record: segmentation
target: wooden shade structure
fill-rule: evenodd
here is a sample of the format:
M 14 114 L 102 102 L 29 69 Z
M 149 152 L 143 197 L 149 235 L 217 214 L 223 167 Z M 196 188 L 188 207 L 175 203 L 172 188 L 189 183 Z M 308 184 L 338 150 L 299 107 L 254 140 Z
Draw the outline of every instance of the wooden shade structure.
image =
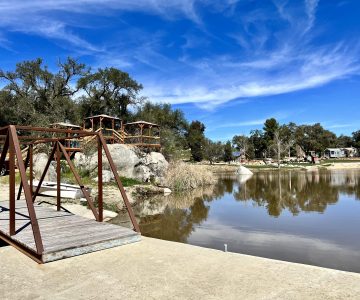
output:
M 73 139 L 68 139 L 61 142 L 65 148 L 65 149 L 71 158 L 75 155 L 76 152 L 81 152 L 82 150 L 79 139 L 75 138 Z M 68 130 L 67 137 L 70 137 L 70 131 L 75 130 L 81 130 L 81 126 L 76 125 L 64 122 L 60 122 L 56 123 L 50 124 L 50 128 L 60 129 L 64 129 Z
M 84 118 L 83 123 L 83 130 L 89 130 L 95 132 L 101 132 L 104 137 L 107 143 L 124 143 L 124 139 L 122 135 L 122 122 L 120 118 L 110 116 L 108 115 L 103 114 L 94 116 Z
M 160 126 L 156 124 L 144 121 L 135 121 L 137 122 L 132 122 L 124 124 L 124 130 L 126 134 L 125 137 L 125 143 L 134 145 L 139 147 L 146 148 L 161 148 L 160 139 Z

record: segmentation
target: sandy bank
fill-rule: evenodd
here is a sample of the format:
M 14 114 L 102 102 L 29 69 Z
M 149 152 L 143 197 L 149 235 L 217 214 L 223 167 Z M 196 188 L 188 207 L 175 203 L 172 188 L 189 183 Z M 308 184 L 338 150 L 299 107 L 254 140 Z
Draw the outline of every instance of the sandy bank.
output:
M 0 271 L 1 275 L 0 286 L 2 299 L 158 299 L 359 299 L 360 291 L 360 274 L 356 274 L 333 270 L 230 253 L 148 238 L 143 238 L 142 242 L 42 265 L 38 265 L 12 247 L 0 247 Z
M 324 164 L 326 165 L 321 166 L 327 168 L 325 169 L 334 170 L 351 169 L 360 169 L 360 162 L 348 162 L 344 163 L 333 163 L 329 165 Z

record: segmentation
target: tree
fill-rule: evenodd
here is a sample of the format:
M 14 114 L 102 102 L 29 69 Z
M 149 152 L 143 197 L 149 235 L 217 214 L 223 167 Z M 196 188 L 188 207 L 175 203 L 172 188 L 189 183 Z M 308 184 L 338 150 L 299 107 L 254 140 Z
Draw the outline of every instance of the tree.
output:
M 259 158 L 263 158 L 266 152 L 267 148 L 266 141 L 265 141 L 263 132 L 260 130 L 251 130 L 250 133 L 249 141 L 250 145 L 253 149 L 254 157 Z
M 83 115 L 92 115 L 104 113 L 107 114 L 117 116 L 124 119 L 128 117 L 128 107 L 131 105 L 139 105 L 144 99 L 138 95 L 143 86 L 129 76 L 129 74 L 113 67 L 102 69 L 100 67 L 96 73 L 88 74 L 79 79 L 77 87 L 84 90 L 87 96 L 82 98 L 80 103 L 82 108 Z
M 204 149 L 203 149 L 205 138 L 204 133 L 205 129 L 205 125 L 199 121 L 193 121 L 190 125 L 187 133 L 186 136 L 188 143 L 189 146 L 191 150 L 192 159 L 198 162 L 202 160 L 204 156 Z
M 282 155 L 287 152 L 289 148 L 293 145 L 293 139 L 287 135 L 289 134 L 288 128 L 286 125 L 282 125 L 274 132 L 274 136 L 271 147 L 277 158 L 278 166 L 279 170 L 280 168 L 280 163 Z
M 232 143 L 238 151 L 240 151 L 244 156 L 248 156 L 249 140 L 249 138 L 244 135 L 235 135 L 232 140 Z
M 221 159 L 223 156 L 224 151 L 224 147 L 222 143 L 220 142 L 214 142 L 209 139 L 206 139 L 205 141 L 204 152 L 204 158 L 206 158 L 210 163 L 211 164 L 216 161 Z
M 352 138 L 352 137 L 344 135 L 340 135 L 337 139 L 336 144 L 337 147 L 341 147 L 344 148 L 348 147 L 352 147 L 354 142 Z
M 360 149 L 360 130 L 356 131 L 352 133 L 352 137 L 354 145 L 355 148 Z
M 322 127 L 320 123 L 317 123 L 313 125 L 304 125 L 298 126 L 295 133 L 295 137 L 296 143 L 300 146 L 302 150 L 306 153 L 310 151 L 314 151 L 318 153 L 322 153 L 326 148 L 336 145 L 336 135 L 330 131 L 326 130 Z
M 224 147 L 224 158 L 223 158 L 225 162 L 229 162 L 233 160 L 232 147 L 231 142 L 229 141 L 227 141 Z
M 188 122 L 185 118 L 183 111 L 179 109 L 173 109 L 171 104 L 152 103 L 148 101 L 139 106 L 137 110 L 132 117 L 133 120 L 144 120 L 155 123 L 159 125 L 164 128 L 168 128 L 176 131 L 185 135 L 189 126 Z
M 25 61 L 17 64 L 15 71 L 10 71 L 6 72 L 0 69 L 0 79 L 4 80 L 6 83 L 0 95 L 2 102 L 6 101 L 7 105 L 4 123 L 8 122 L 26 125 L 48 125 L 49 123 L 61 120 L 69 120 L 75 122 L 79 119 L 76 105 L 71 98 L 79 89 L 74 87 L 74 80 L 86 74 L 87 70 L 84 64 L 80 64 L 75 60 L 69 57 L 64 63 L 58 62 L 58 71 L 54 73 L 50 72 L 47 66 L 44 66 L 41 58 L 38 59 L 30 61 Z
M 276 120 L 275 118 L 270 118 L 265 121 L 263 129 L 264 133 L 264 138 L 267 146 L 268 148 L 271 144 L 274 138 L 275 133 L 279 128 L 280 125 L 279 124 Z
M 179 109 L 174 110 L 170 104 L 155 104 L 150 102 L 146 102 L 139 107 L 135 113 L 131 116 L 129 118 L 133 120 L 143 120 L 161 125 L 161 139 L 162 151 L 167 159 L 176 159 L 181 157 L 182 151 L 188 147 L 187 141 L 185 135 L 189 126 L 183 112 Z

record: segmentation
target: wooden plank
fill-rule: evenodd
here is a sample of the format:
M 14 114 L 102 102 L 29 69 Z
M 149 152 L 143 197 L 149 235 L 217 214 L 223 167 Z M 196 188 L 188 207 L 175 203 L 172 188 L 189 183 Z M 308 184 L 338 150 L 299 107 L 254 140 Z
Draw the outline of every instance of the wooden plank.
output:
M 64 211 L 57 211 L 56 206 L 52 207 L 41 205 L 35 205 L 35 210 L 38 217 L 39 226 L 42 234 L 42 239 L 44 247 L 43 258 L 44 262 L 101 250 L 133 242 L 140 241 L 141 235 L 129 229 L 112 224 L 98 222 Z M 10 238 L 14 241 L 32 251 L 36 251 L 36 247 L 32 231 L 27 214 L 26 203 L 22 200 L 17 201 L 16 218 L 18 232 Z M 0 232 L 9 237 L 9 211 L 0 210 Z M 9 205 L 9 201 L 0 201 L 0 208 L 8 209 Z

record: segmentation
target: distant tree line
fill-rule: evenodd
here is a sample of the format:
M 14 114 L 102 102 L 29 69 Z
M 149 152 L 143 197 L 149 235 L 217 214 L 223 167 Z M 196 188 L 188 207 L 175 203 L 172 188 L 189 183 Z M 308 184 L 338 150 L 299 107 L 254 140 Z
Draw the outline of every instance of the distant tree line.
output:
M 59 61 L 56 70 L 51 72 L 41 58 L 18 63 L 13 71 L 0 70 L 0 80 L 2 87 L 0 91 L 0 126 L 12 124 L 39 126 L 47 126 L 52 123 L 65 121 L 79 125 L 84 117 L 99 114 L 106 114 L 120 118 L 125 121 L 143 120 L 161 125 L 161 140 L 163 152 L 167 158 L 172 159 L 186 158 L 185 152 L 190 149 L 192 161 L 208 160 L 212 163 L 219 160 L 228 162 L 234 159 L 234 152 L 242 152 L 248 159 L 271 157 L 275 156 L 279 159 L 285 155 L 295 155 L 296 146 L 300 147 L 304 152 L 315 151 L 320 153 L 329 147 L 352 147 L 360 148 L 360 130 L 355 132 L 350 136 L 342 135 L 338 137 L 330 131 L 323 128 L 319 123 L 312 125 L 280 124 L 273 118 L 266 120 L 263 129 L 251 131 L 249 136 L 241 135 L 235 135 L 232 140 L 227 142 L 213 141 L 205 137 L 205 125 L 199 121 L 195 120 L 189 123 L 180 109 L 173 109 L 170 104 L 155 104 L 150 102 L 144 97 L 140 95 L 143 86 L 135 80 L 127 73 L 113 67 L 94 70 L 72 58 L 67 58 L 64 62 Z
M 298 125 L 292 122 L 280 125 L 276 119 L 271 118 L 266 120 L 262 130 L 252 130 L 249 136 L 241 135 L 235 135 L 232 140 L 234 147 L 245 155 L 248 159 L 272 157 L 274 156 L 280 160 L 283 156 L 296 156 L 297 153 L 296 148 L 300 148 L 304 154 L 308 153 L 312 151 L 319 155 L 323 154 L 326 148 L 345 148 L 349 147 L 360 148 L 360 130 L 352 133 L 352 136 L 341 135 L 337 137 L 335 133 L 325 129 L 318 123 L 311 125 Z

